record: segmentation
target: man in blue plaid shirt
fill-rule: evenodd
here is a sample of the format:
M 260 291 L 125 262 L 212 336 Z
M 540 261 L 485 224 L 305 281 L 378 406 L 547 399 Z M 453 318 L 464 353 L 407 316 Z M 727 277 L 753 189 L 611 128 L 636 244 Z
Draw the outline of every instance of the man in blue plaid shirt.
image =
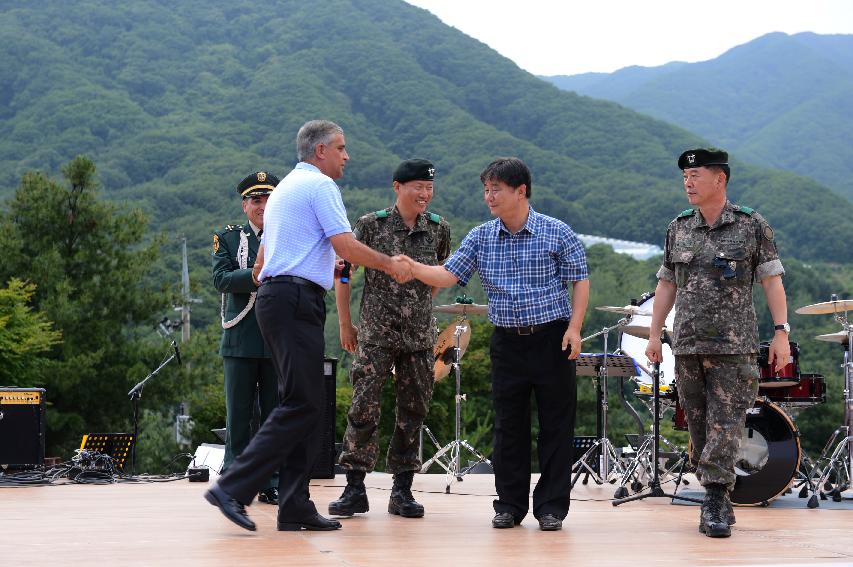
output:
M 444 266 L 428 266 L 413 262 L 413 276 L 428 284 L 439 287 L 466 285 L 476 270 L 489 299 L 489 319 L 495 326 L 490 345 L 493 401 L 495 409 L 493 465 L 498 499 L 493 503 L 496 514 L 491 523 L 496 528 L 510 528 L 521 523 L 528 511 L 531 454 L 530 405 L 531 391 L 536 397 L 539 424 L 538 451 L 541 476 L 533 493 L 533 513 L 544 531 L 560 530 L 569 508 L 576 400 L 575 360 L 580 352 L 580 331 L 588 303 L 589 285 L 585 251 L 574 232 L 562 221 L 538 213 L 530 207 L 531 179 L 528 167 L 518 158 L 497 158 L 481 174 L 485 202 L 496 219 L 473 228 Z M 572 287 L 571 302 L 566 288 Z

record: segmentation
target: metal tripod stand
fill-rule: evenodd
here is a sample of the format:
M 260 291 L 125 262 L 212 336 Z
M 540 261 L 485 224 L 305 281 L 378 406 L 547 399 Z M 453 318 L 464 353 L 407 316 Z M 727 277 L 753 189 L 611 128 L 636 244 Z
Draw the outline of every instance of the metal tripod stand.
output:
M 701 503 L 701 500 L 696 499 L 674 494 L 665 493 L 661 487 L 659 475 L 660 443 L 660 393 L 659 389 L 660 367 L 660 363 L 655 363 L 652 368 L 653 388 L 653 450 L 652 479 L 649 485 L 649 492 L 618 499 L 612 501 L 613 506 L 615 507 L 623 503 L 644 499 L 650 497 L 663 497 Z M 677 487 L 681 476 L 681 472 L 679 472 L 679 478 L 676 485 Z
M 460 338 L 466 327 L 462 324 L 465 320 L 464 316 L 458 319 L 454 334 L 454 359 L 452 366 L 455 376 L 456 385 L 455 404 L 455 436 L 454 440 L 442 447 L 427 426 L 423 425 L 423 430 L 437 448 L 437 452 L 427 461 L 423 463 L 420 473 L 425 473 L 434 462 L 446 471 L 446 493 L 450 494 L 450 486 L 454 478 L 461 482 L 464 476 L 480 463 L 487 463 L 490 467 L 492 463 L 465 440 L 461 439 L 461 402 L 466 400 L 466 395 L 461 393 L 461 384 L 460 363 L 461 353 Z M 478 460 L 463 468 L 461 464 L 461 456 L 463 448 Z
M 603 336 L 604 350 L 603 355 L 579 355 L 577 366 L 577 375 L 596 376 L 596 385 L 598 400 L 597 432 L 598 438 L 592 445 L 575 463 L 572 468 L 573 477 L 571 484 L 573 488 L 581 474 L 585 474 L 584 485 L 591 476 L 596 483 L 615 482 L 613 475 L 624 475 L 624 468 L 617 455 L 614 446 L 607 436 L 608 386 L 608 368 L 622 368 L 630 365 L 630 373 L 621 375 L 634 375 L 634 363 L 630 356 L 608 354 L 608 336 L 610 331 L 628 324 L 632 315 L 627 315 L 613 326 L 604 328 L 599 332 L 582 339 L 582 343 L 598 336 Z
M 847 319 L 845 311 L 844 317 L 836 316 L 841 322 L 847 335 L 847 349 L 845 350 L 843 368 L 845 379 L 843 394 L 845 406 L 844 424 L 836 429 L 826 444 L 809 475 L 811 479 L 822 462 L 826 462 L 819 477 L 815 482 L 817 489 L 821 490 L 821 498 L 831 497 L 836 502 L 841 501 L 841 493 L 850 488 L 853 480 L 853 325 Z M 831 456 L 826 457 L 831 449 Z M 822 489 L 829 490 L 825 494 Z

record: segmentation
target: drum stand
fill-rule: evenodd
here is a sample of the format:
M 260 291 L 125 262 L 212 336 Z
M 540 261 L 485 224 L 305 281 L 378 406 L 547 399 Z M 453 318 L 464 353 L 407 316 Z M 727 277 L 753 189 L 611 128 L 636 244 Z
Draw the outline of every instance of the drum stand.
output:
M 578 356 L 577 376 L 596 376 L 596 386 L 598 399 L 597 434 L 598 438 L 592 445 L 575 463 L 572 468 L 573 477 L 571 487 L 575 485 L 581 474 L 585 475 L 583 484 L 587 483 L 590 475 L 596 483 L 615 482 L 615 478 L 611 478 L 611 474 L 624 475 L 624 468 L 616 453 L 615 448 L 607 436 L 608 388 L 607 382 L 609 366 L 622 376 L 637 374 L 631 356 L 608 354 L 608 336 L 610 331 L 628 324 L 631 319 L 631 314 L 619 320 L 614 326 L 604 328 L 599 332 L 582 339 L 582 343 L 597 336 L 603 336 L 604 350 L 603 355 L 582 355 Z
M 641 479 L 644 472 L 649 479 L 654 478 L 654 445 L 655 435 L 645 435 L 643 431 L 641 444 L 636 451 L 636 455 L 628 464 L 621 483 L 614 494 L 615 499 L 625 498 L 629 494 L 626 485 L 630 484 L 633 491 L 638 493 L 643 487 Z M 688 455 L 684 450 L 677 447 L 664 436 L 659 434 L 659 438 L 669 449 L 671 455 L 658 455 L 670 457 L 673 453 L 678 457 L 674 464 L 664 470 L 662 474 L 664 478 L 674 475 L 678 469 L 675 492 L 681 484 L 688 484 L 687 479 L 683 478 L 683 473 L 688 461 Z M 672 403 L 660 408 L 660 397 L 657 419 L 660 420 Z M 650 404 L 644 401 L 651 413 L 655 412 L 654 401 Z M 652 371 L 641 366 L 647 374 L 652 375 Z M 633 407 L 629 406 L 633 412 Z
M 844 425 L 836 429 L 827 442 L 821 454 L 809 474 L 809 478 L 813 478 L 821 462 L 825 460 L 826 464 L 816 482 L 816 486 L 820 493 L 820 498 L 825 500 L 828 496 L 837 502 L 841 502 L 841 493 L 850 488 L 853 477 L 853 326 L 847 321 L 846 313 L 842 316 L 836 315 L 836 319 L 841 322 L 848 336 L 848 345 L 844 355 L 844 362 L 842 366 L 845 378 L 845 383 L 843 392 L 845 407 Z M 831 456 L 827 459 L 826 455 L 832 450 Z M 837 441 L 834 450 L 831 449 Z M 834 478 L 834 484 L 830 481 Z M 827 489 L 826 493 L 821 489 Z
M 666 497 L 672 500 L 677 499 L 699 503 L 703 502 L 701 500 L 674 494 L 665 493 L 661 487 L 659 476 L 659 472 L 660 446 L 659 448 L 660 434 L 659 430 L 660 422 L 660 393 L 659 389 L 660 367 L 660 363 L 655 363 L 652 370 L 653 386 L 653 454 L 652 479 L 649 485 L 650 491 L 645 493 L 618 499 L 614 499 L 611 504 L 615 507 L 623 503 L 644 499 L 650 497 Z M 681 475 L 680 470 L 676 486 L 680 483 Z
M 469 473 L 472 469 L 481 463 L 485 463 L 491 466 L 491 462 L 466 441 L 461 439 L 461 402 L 466 400 L 466 395 L 461 393 L 460 360 L 461 356 L 460 337 L 465 330 L 466 326 L 462 324 L 465 320 L 464 316 L 458 319 L 454 334 L 454 361 L 452 365 L 455 375 L 456 384 L 455 405 L 455 439 L 441 448 L 435 437 L 425 424 L 423 430 L 437 448 L 437 452 L 427 461 L 423 463 L 420 472 L 425 473 L 434 462 L 446 471 L 446 493 L 450 494 L 450 486 L 454 477 L 457 481 L 461 482 L 464 475 Z M 463 468 L 461 464 L 461 453 L 463 448 L 477 458 L 476 462 Z

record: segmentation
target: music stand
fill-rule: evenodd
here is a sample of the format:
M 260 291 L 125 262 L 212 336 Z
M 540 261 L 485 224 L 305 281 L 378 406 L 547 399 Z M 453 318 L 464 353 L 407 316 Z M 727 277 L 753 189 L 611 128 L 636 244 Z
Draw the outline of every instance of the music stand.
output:
M 617 377 L 636 376 L 639 372 L 632 357 L 625 355 L 610 354 L 606 352 L 598 354 L 589 354 L 581 353 L 576 360 L 576 376 L 595 376 L 598 401 L 597 424 L 597 439 L 587 451 L 577 460 L 572 469 L 574 476 L 571 484 L 573 488 L 581 474 L 586 474 L 584 484 L 590 475 L 598 485 L 607 482 L 610 476 L 611 458 L 617 472 L 625 473 L 616 454 L 615 449 L 607 436 L 607 413 L 608 409 L 607 390 L 607 376 Z M 605 332 L 605 348 L 607 343 Z
M 93 451 L 110 456 L 117 470 L 123 470 L 134 443 L 134 435 L 126 433 L 91 433 L 83 436 L 81 443 L 80 449 Z

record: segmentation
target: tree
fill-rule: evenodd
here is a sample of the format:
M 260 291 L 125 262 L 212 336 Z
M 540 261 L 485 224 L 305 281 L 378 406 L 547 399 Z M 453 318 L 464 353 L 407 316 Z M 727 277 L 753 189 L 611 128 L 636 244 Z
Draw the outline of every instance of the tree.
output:
M 53 328 L 52 324 L 42 313 L 33 311 L 29 303 L 35 289 L 35 284 L 27 284 L 13 277 L 6 288 L 0 289 L 0 384 L 12 386 L 25 384 L 46 364 L 44 353 L 61 341 L 61 334 Z
M 85 432 L 127 429 L 130 411 L 125 394 L 157 359 L 156 345 L 139 332 L 140 323 L 152 320 L 168 303 L 168 295 L 146 280 L 158 253 L 159 239 L 145 242 L 146 217 L 138 210 L 123 211 L 118 205 L 99 201 L 95 163 L 81 155 L 62 168 L 67 188 L 38 172 L 26 173 L 0 222 L 0 245 L 6 254 L 0 270 L 0 281 L 21 277 L 32 285 L 21 288 L 12 280 L 9 288 L 27 290 L 39 317 L 52 319 L 65 340 L 42 342 L 40 347 L 52 347 L 46 364 L 38 371 L 25 374 L 32 383 L 47 388 L 47 451 L 67 454 Z M 162 394 L 163 388 L 148 388 L 149 393 Z

